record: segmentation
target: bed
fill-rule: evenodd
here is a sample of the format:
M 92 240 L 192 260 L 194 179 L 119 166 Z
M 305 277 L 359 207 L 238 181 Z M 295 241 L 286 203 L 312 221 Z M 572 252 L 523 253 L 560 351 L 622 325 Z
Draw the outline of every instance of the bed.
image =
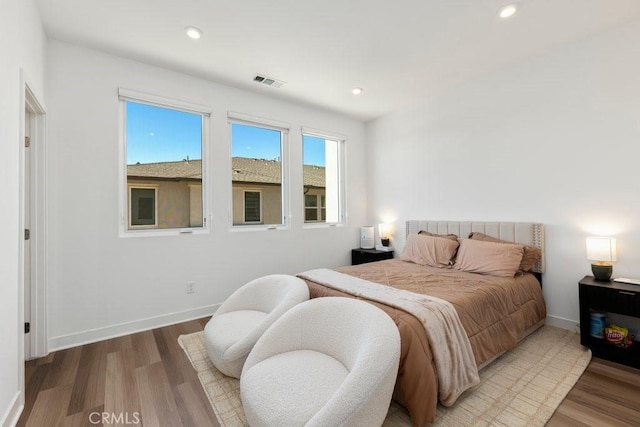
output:
M 527 273 L 518 272 L 514 277 L 499 277 L 450 268 L 432 267 L 396 259 L 339 268 L 334 272 L 316 270 L 299 274 L 308 284 L 312 298 L 342 296 L 366 299 L 389 314 L 398 327 L 401 337 L 401 360 L 393 398 L 407 409 L 414 425 L 422 426 L 434 420 L 438 400 L 449 407 L 463 391 L 474 385 L 473 374 L 513 347 L 526 336 L 544 324 L 546 310 L 539 279 L 544 271 L 544 225 L 535 223 L 408 221 L 406 225 L 407 249 L 411 236 L 423 231 L 436 235 L 435 241 L 448 234 L 460 237 L 460 245 L 472 244 L 467 237 L 471 234 L 493 238 L 537 249 L 541 255 Z M 441 327 L 431 319 L 427 321 L 403 305 L 392 300 L 392 294 L 387 301 L 387 293 L 444 302 L 454 308 L 463 331 L 465 345 L 470 346 L 471 369 L 457 367 L 455 360 L 450 368 L 442 366 L 442 360 L 449 357 L 442 347 L 451 347 L 451 343 L 432 338 L 437 328 L 450 329 L 448 322 Z M 443 385 L 466 375 L 470 377 L 464 387 L 455 389 L 453 393 L 443 394 Z M 348 287 L 332 283 L 334 275 L 346 282 L 353 282 Z M 464 257 L 461 246 L 457 257 Z M 483 246 L 494 248 L 495 244 Z

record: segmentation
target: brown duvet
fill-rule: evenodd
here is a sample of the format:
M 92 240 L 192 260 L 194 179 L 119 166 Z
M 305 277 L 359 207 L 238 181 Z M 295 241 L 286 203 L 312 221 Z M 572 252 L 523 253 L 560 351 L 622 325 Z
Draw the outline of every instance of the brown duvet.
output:
M 511 279 L 422 266 L 404 261 L 393 259 L 384 261 L 339 268 L 340 272 L 364 279 L 413 292 L 426 294 L 449 301 L 455 308 L 471 343 L 477 365 L 479 366 L 516 345 L 519 340 L 546 316 L 546 310 L 539 282 L 529 273 Z M 423 326 L 414 316 L 402 310 L 379 303 L 369 301 L 389 314 L 398 326 L 401 337 L 401 360 L 394 395 L 395 399 L 409 410 L 414 425 L 422 426 L 433 421 L 435 416 L 438 392 L 438 383 L 432 355 Z M 344 293 L 307 280 L 312 298 L 332 296 L 351 296 Z

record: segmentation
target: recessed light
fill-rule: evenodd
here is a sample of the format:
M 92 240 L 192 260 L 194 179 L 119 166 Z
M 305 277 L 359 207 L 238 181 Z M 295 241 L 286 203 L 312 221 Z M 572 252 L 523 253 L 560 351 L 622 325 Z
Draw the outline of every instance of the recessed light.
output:
M 518 7 L 514 4 L 510 4 L 512 5 L 507 5 L 502 8 L 499 13 L 500 18 L 508 18 L 512 16 L 516 13 Z
M 191 26 L 189 26 L 185 28 L 185 31 L 187 35 L 187 36 L 193 39 L 197 39 L 201 38 L 202 34 L 202 32 L 199 28 Z
M 352 90 L 352 92 L 354 95 L 358 95 L 362 93 L 363 91 L 363 89 L 358 87 Z

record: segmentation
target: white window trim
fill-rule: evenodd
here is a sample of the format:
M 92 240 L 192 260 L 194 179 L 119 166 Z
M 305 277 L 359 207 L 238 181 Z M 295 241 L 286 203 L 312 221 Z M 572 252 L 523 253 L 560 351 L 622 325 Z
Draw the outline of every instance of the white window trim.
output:
M 155 95 L 128 89 L 122 88 L 118 88 L 119 100 L 124 101 L 129 101 L 163 107 L 184 111 L 186 112 L 200 114 L 207 117 L 210 117 L 212 110 L 210 107 L 189 102 L 177 100 Z
M 290 124 L 285 122 L 278 121 L 271 119 L 260 117 L 232 111 L 228 111 L 228 118 L 230 122 L 262 127 L 289 133 L 290 129 Z
M 263 225 L 263 198 L 262 191 L 258 189 L 243 189 L 243 224 L 256 225 Z M 247 221 L 246 216 L 246 193 L 259 193 L 259 213 L 260 221 Z
M 278 131 L 281 133 L 281 164 L 282 166 L 281 199 L 282 224 L 269 224 L 245 223 L 237 225 L 233 225 L 233 189 L 230 194 L 229 230 L 233 232 L 273 230 L 284 230 L 289 229 L 292 217 L 289 193 L 290 184 L 289 149 L 289 136 L 290 124 L 285 122 L 265 118 L 232 111 L 228 111 L 229 147 L 229 159 L 228 182 L 232 190 L 233 188 L 233 171 L 231 157 L 231 148 L 232 140 L 231 125 L 235 123 Z M 243 220 L 244 218 L 244 196 L 243 198 Z M 262 195 L 261 197 L 261 210 L 262 208 Z
M 131 193 L 133 189 L 154 189 L 154 224 L 136 225 L 132 225 L 132 208 L 130 202 L 127 207 L 128 215 L 128 227 L 133 230 L 150 229 L 154 229 L 158 227 L 158 185 L 136 184 L 128 184 L 128 201 L 132 201 L 132 197 Z
M 305 135 L 308 136 L 328 139 L 333 140 L 338 142 L 339 152 L 338 166 L 339 174 L 338 180 L 339 184 L 339 189 L 340 221 L 336 222 L 328 222 L 324 221 L 312 222 L 306 222 L 305 217 L 303 212 L 303 228 L 314 228 L 341 227 L 347 225 L 348 214 L 347 207 L 347 199 L 346 195 L 347 189 L 347 165 L 346 136 L 338 133 L 329 132 L 305 126 L 301 126 L 301 141 L 303 141 Z
M 118 88 L 119 108 L 119 201 L 119 238 L 173 236 L 187 234 L 210 234 L 210 225 L 208 219 L 211 209 L 205 189 L 212 188 L 208 175 L 210 136 L 212 108 L 206 106 L 123 88 Z M 202 156 L 202 205 L 203 227 L 173 228 L 138 228 L 142 226 L 130 227 L 130 215 L 128 203 L 129 189 L 127 174 L 126 155 L 127 151 L 126 140 L 126 101 L 128 101 L 202 115 L 202 140 L 201 144 Z

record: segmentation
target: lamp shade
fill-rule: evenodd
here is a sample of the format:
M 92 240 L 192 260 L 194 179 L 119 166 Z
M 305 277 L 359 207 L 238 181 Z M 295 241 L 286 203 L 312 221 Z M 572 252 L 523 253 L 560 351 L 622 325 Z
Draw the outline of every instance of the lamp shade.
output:
M 592 261 L 609 262 L 613 262 L 617 260 L 616 239 L 607 237 L 587 237 L 586 241 L 587 255 L 587 259 Z

